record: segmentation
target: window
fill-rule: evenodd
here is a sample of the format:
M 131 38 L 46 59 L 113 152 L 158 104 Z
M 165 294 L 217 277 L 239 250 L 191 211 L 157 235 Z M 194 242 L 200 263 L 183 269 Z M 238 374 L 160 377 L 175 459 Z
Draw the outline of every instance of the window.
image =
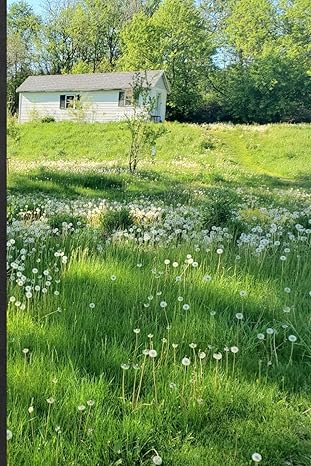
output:
M 75 101 L 80 101 L 80 95 L 60 95 L 60 109 L 75 108 Z
M 120 91 L 119 94 L 118 106 L 120 107 L 127 106 L 131 106 L 132 104 L 132 100 L 133 94 L 131 90 L 127 90 L 125 91 Z

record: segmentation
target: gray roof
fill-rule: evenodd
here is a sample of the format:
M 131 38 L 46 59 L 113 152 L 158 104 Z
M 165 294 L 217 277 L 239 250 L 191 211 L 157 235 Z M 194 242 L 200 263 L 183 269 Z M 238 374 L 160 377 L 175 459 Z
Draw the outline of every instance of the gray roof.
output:
M 51 75 L 44 75 L 30 76 L 17 88 L 16 92 L 41 92 L 64 91 L 89 91 L 102 90 L 125 89 L 129 88 L 135 74 L 138 73 L 142 76 L 146 76 L 144 71 L 133 71 L 131 72 L 95 73 L 85 74 Z M 147 70 L 147 80 L 151 85 L 152 88 L 162 76 L 168 92 L 169 92 L 169 84 L 163 70 Z

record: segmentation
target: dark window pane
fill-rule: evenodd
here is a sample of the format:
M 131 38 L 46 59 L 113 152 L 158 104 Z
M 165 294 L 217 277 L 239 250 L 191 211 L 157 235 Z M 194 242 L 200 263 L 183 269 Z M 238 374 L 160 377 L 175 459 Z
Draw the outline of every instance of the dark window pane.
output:
M 125 93 L 124 91 L 120 91 L 119 94 L 119 98 L 118 105 L 120 106 L 124 106 Z
M 64 95 L 60 95 L 60 109 L 64 109 L 66 108 L 65 99 L 66 96 Z

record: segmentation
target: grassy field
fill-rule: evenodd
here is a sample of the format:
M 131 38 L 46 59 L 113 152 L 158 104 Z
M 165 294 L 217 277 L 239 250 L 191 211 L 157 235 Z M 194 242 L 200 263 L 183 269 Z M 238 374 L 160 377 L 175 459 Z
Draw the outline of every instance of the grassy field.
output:
M 279 125 L 251 126 L 166 124 L 167 132 L 159 142 L 155 163 L 148 157 L 141 161 L 134 176 L 127 172 L 128 135 L 124 124 L 47 124 L 23 124 L 19 143 L 9 143 L 8 219 L 8 466 L 111 466 L 115 465 L 214 466 L 240 466 L 260 464 L 266 466 L 311 466 L 311 332 L 310 234 L 311 230 L 311 127 L 307 125 Z

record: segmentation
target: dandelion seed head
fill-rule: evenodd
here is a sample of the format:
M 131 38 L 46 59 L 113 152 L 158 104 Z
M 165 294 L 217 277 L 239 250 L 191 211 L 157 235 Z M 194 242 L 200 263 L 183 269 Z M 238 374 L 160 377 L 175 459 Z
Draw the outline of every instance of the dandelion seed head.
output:
M 236 354 L 239 350 L 240 349 L 236 346 L 232 346 L 230 349 L 233 354 Z
M 52 397 L 51 397 L 47 399 L 46 400 L 48 404 L 53 404 L 55 401 L 56 400 Z
M 199 360 L 200 358 L 201 360 L 205 358 L 206 357 L 206 353 L 202 351 L 198 353 Z
M 131 367 L 130 366 L 129 364 L 123 363 L 122 365 L 121 363 L 121 367 L 123 370 L 127 370 Z
M 182 359 L 182 365 L 186 366 L 185 367 L 190 365 L 191 362 L 189 358 L 185 357 Z
M 293 343 L 297 341 L 297 337 L 294 335 L 289 335 L 288 338 L 289 341 Z
M 153 349 L 150 349 L 149 352 L 149 357 L 154 358 L 157 356 L 157 351 Z
M 265 335 L 263 333 L 259 333 L 258 332 L 257 337 L 259 340 L 264 340 L 265 339 Z
M 152 460 L 154 465 L 160 466 L 160 464 L 161 466 L 163 462 L 161 457 L 158 455 L 154 455 L 156 456 L 153 456 Z
M 7 437 L 6 435 L 7 441 L 11 440 L 13 435 L 12 436 L 12 431 L 8 429 L 7 430 Z
M 239 320 L 242 320 L 244 317 L 243 313 L 236 313 L 235 317 Z
M 222 358 L 222 354 L 219 352 L 215 353 L 213 353 L 213 358 L 216 360 L 221 360 Z
M 190 309 L 190 305 L 185 303 L 182 307 L 184 308 L 182 309 L 186 311 Z
M 256 463 L 260 462 L 262 459 L 262 458 L 261 454 L 260 454 L 256 452 L 254 454 L 253 452 L 251 459 L 252 457 L 252 460 Z

